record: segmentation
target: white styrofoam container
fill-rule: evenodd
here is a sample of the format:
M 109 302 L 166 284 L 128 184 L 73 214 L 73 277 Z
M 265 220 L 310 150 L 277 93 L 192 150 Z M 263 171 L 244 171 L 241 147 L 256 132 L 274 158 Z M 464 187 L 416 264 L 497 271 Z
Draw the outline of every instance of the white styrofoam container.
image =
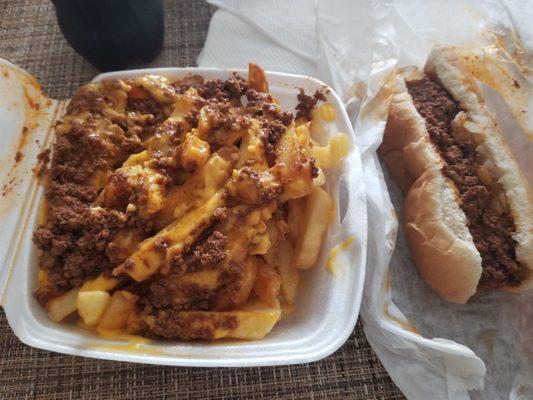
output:
M 42 203 L 43 189 L 32 172 L 39 152 L 50 146 L 53 139 L 52 126 L 64 108 L 64 102 L 49 99 L 44 95 L 35 79 L 16 66 L 0 59 L 0 135 L 2 142 L 0 149 L 0 191 L 6 185 L 4 195 L 0 197 L 0 296 L 9 324 L 19 339 L 30 346 L 68 354 L 114 360 L 155 364 L 205 367 L 258 366 L 303 363 L 319 360 L 331 354 L 344 343 L 354 328 L 359 310 L 364 282 L 366 253 L 366 202 L 363 188 L 353 197 L 343 181 L 347 177 L 362 183 L 362 170 L 358 152 L 354 149 L 350 155 L 350 168 L 340 166 L 327 173 L 327 189 L 335 200 L 337 217 L 334 221 L 317 266 L 303 274 L 294 314 L 278 324 L 266 338 L 256 341 L 227 340 L 212 342 L 155 341 L 134 346 L 123 341 L 106 339 L 81 329 L 74 323 L 52 323 L 32 295 L 37 285 L 37 251 L 32 242 L 32 235 L 38 223 L 39 209 Z M 280 100 L 283 109 L 293 111 L 299 87 L 310 93 L 326 85 L 310 77 L 277 73 L 267 73 L 271 93 Z M 159 74 L 175 78 L 196 74 L 208 79 L 229 78 L 235 71 L 203 68 L 166 68 L 109 73 L 96 76 L 95 81 L 110 78 L 128 78 L 147 73 Z M 352 245 L 335 258 L 336 273 L 332 274 L 324 268 L 331 248 L 346 239 L 348 233 L 339 226 L 347 207 L 357 211 L 357 217 L 350 220 L 350 232 L 356 236 Z M 330 88 L 326 97 L 336 110 L 337 118 L 331 132 L 342 131 L 355 138 L 341 99 Z M 25 154 L 20 162 L 14 163 L 17 150 Z M 237 71 L 241 76 L 246 77 L 246 71 Z

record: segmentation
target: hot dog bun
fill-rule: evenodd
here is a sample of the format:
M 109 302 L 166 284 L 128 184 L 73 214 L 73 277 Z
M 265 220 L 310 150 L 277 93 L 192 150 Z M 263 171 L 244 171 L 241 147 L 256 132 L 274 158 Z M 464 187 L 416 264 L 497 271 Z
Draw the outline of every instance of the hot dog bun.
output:
M 474 78 L 462 64 L 458 49 L 447 47 L 437 47 L 430 54 L 423 73 L 413 68 L 402 69 L 397 75 L 386 128 L 380 151 L 392 175 L 407 195 L 405 199 L 405 220 L 408 242 L 415 262 L 424 280 L 443 298 L 451 302 L 464 303 L 479 289 L 483 271 L 482 256 L 469 229 L 471 225 L 463 208 L 468 206 L 462 199 L 458 187 L 446 172 L 447 164 L 442 152 L 431 137 L 428 123 L 418 110 L 408 88 L 410 84 L 428 76 L 446 90 L 460 110 L 454 117 L 451 124 L 456 141 L 474 144 L 477 157 L 485 160 L 478 173 L 485 175 L 490 170 L 493 175 L 489 183 L 490 195 L 497 198 L 504 209 L 500 214 L 511 216 L 514 223 L 514 232 L 510 235 L 515 244 L 514 250 L 516 261 L 522 270 L 520 281 L 512 280 L 511 284 L 493 285 L 503 289 L 519 290 L 533 288 L 533 245 L 533 199 L 532 190 L 506 145 L 493 116 L 487 109 Z M 482 285 L 490 288 L 490 284 L 486 273 Z M 481 246 L 478 232 L 478 246 Z

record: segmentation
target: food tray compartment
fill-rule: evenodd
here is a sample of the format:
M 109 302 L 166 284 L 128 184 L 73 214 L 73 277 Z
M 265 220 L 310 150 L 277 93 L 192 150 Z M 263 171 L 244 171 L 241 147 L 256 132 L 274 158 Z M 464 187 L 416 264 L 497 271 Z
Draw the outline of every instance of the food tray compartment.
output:
M 265 338 L 257 341 L 227 340 L 211 342 L 156 341 L 140 342 L 124 339 L 107 339 L 82 329 L 74 323 L 55 323 L 50 320 L 32 295 L 37 285 L 37 250 L 30 239 L 37 225 L 44 191 L 34 174 L 20 170 L 23 182 L 12 189 L 18 197 L 29 199 L 23 206 L 10 213 L 16 217 L 0 216 L 0 224 L 18 224 L 17 234 L 7 235 L 2 228 L 2 239 L 14 255 L 11 263 L 2 265 L 2 276 L 10 276 L 2 304 L 10 325 L 19 339 L 31 346 L 68 354 L 114 360 L 169 365 L 212 367 L 231 366 L 257 366 L 301 363 L 314 361 L 328 356 L 343 344 L 354 328 L 359 310 L 364 282 L 366 254 L 366 205 L 359 154 L 355 148 L 341 164 L 327 172 L 327 188 L 335 202 L 336 215 L 324 244 L 318 264 L 312 269 L 301 273 L 302 281 L 296 301 L 296 311 L 285 320 L 279 322 Z M 321 82 L 309 77 L 267 72 L 271 94 L 279 99 L 284 110 L 293 111 L 300 87 L 310 94 L 321 89 L 336 111 L 336 120 L 332 125 L 331 133 L 346 132 L 353 142 L 355 138 L 350 122 L 339 97 Z M 108 73 L 97 76 L 94 81 L 110 78 L 130 78 L 147 73 L 160 74 L 174 79 L 192 74 L 202 76 L 206 79 L 229 78 L 236 72 L 245 79 L 247 71 L 198 68 L 164 68 Z M 52 134 L 50 129 L 65 104 L 51 100 L 40 94 L 44 103 L 49 104 L 46 115 L 33 134 L 44 139 L 25 158 L 34 168 L 38 151 L 50 145 Z M 346 250 L 340 251 L 333 261 L 336 266 L 334 274 L 325 268 L 331 249 L 350 237 L 354 239 Z M 20 135 L 12 122 L 13 114 L 0 116 L 0 128 L 5 134 Z M 357 217 L 341 223 L 341 218 L 348 207 Z M 20 85 L 24 87 L 28 75 L 17 68 L 22 78 Z M 0 157 L 9 156 L 9 150 L 5 148 L 0 151 Z M 0 205 L 5 206 L 6 198 L 0 198 Z M 0 75 L 0 80 L 9 79 Z

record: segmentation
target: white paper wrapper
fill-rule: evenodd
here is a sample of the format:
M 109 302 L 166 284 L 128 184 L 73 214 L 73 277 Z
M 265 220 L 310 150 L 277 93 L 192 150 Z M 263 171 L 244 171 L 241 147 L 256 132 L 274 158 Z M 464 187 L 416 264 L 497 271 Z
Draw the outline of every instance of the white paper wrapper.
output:
M 368 140 L 360 140 L 369 204 L 369 265 L 376 266 L 373 272 L 368 271 L 362 311 L 367 336 L 394 379 L 407 396 L 414 399 L 441 398 L 445 399 L 478 398 L 533 398 L 531 385 L 533 353 L 531 335 L 533 309 L 532 294 L 487 293 L 476 297 L 466 306 L 453 305 L 440 300 L 422 281 L 415 268 L 406 245 L 403 230 L 399 229 L 396 248 L 388 267 L 389 246 L 396 234 L 396 225 L 391 216 L 389 199 L 384 189 L 375 155 L 364 153 L 368 147 L 371 152 L 381 140 L 383 113 L 364 113 L 365 109 L 375 110 L 375 105 L 370 101 L 387 66 L 398 55 L 398 65 L 422 65 L 435 42 L 476 48 L 494 42 L 494 33 L 502 35 L 502 39 L 509 39 L 506 29 L 512 18 L 503 6 L 487 3 L 451 2 L 445 7 L 434 1 L 394 2 L 388 10 L 377 13 L 374 6 L 370 15 L 355 4 L 351 11 L 323 6 L 328 22 L 349 15 L 357 15 L 374 28 L 370 39 L 357 41 L 347 53 L 357 53 L 358 57 L 330 65 L 333 75 L 342 76 L 350 62 L 356 67 L 360 59 L 377 59 L 367 81 L 367 96 L 355 125 L 356 135 Z M 503 127 L 523 128 L 512 130 L 515 154 L 519 157 L 523 171 L 531 173 L 530 162 L 531 146 L 526 137 L 531 132 L 529 122 L 521 111 L 526 108 L 532 92 L 530 82 L 514 68 L 505 66 L 505 71 L 521 80 L 520 89 L 508 94 L 505 90 L 513 85 L 508 76 L 490 68 L 511 62 L 501 50 L 487 49 L 483 64 L 472 66 L 480 78 L 487 78 L 487 69 L 493 72 L 492 79 L 484 80 L 505 95 L 503 99 L 483 85 L 490 104 L 502 119 L 498 121 Z M 397 215 L 402 215 L 402 194 L 387 174 L 386 180 Z M 325 35 L 341 46 L 347 42 L 337 37 L 332 27 Z M 394 32 L 374 27 L 392 25 Z M 353 81 L 342 81 L 345 87 L 352 85 Z M 368 16 L 377 23 L 368 23 Z M 351 31 L 352 36 L 363 33 Z M 338 18 L 332 15 L 341 12 Z M 319 27 L 322 19 L 319 13 Z
M 483 56 L 481 65 L 471 65 L 479 78 L 489 106 L 498 111 L 498 123 L 510 133 L 508 140 L 530 182 L 533 171 L 531 150 L 533 97 L 531 69 L 533 62 L 533 30 L 530 25 L 533 15 L 533 3 L 526 1 L 443 1 L 432 0 L 365 2 L 342 0 L 315 2 L 287 2 L 276 0 L 266 2 L 235 0 L 213 0 L 222 9 L 214 15 L 205 47 L 199 59 L 199 64 L 222 66 L 244 65 L 251 59 L 271 69 L 314 75 L 328 83 L 343 97 L 355 126 L 356 142 L 361 153 L 367 197 L 368 219 L 368 251 L 366 280 L 361 311 L 367 337 L 396 384 L 411 399 L 533 399 L 533 341 L 530 336 L 533 331 L 533 294 L 488 293 L 475 297 L 468 305 L 459 306 L 442 301 L 424 284 L 411 260 L 401 225 L 402 195 L 385 170 L 385 177 L 375 152 L 382 139 L 390 94 L 382 88 L 395 66 L 414 65 L 422 67 L 431 48 L 437 43 L 475 48 Z M 508 53 L 497 47 L 485 47 L 495 43 L 506 49 Z M 508 86 L 519 81 L 519 90 Z
M 347 58 L 329 64 L 333 77 L 337 76 L 346 88 L 354 83 L 345 79 L 346 71 L 358 67 L 361 58 L 374 61 L 367 83 L 368 90 L 355 126 L 361 148 L 369 205 L 369 256 L 367 265 L 374 265 L 374 271 L 368 271 L 362 310 L 366 335 L 393 378 L 407 396 L 412 399 L 523 398 L 533 398 L 532 375 L 532 294 L 487 293 L 475 297 L 467 306 L 458 306 L 441 301 L 422 281 L 415 268 L 406 245 L 403 230 L 399 229 L 396 247 L 389 266 L 387 262 L 396 232 L 396 224 L 391 215 L 390 204 L 373 151 L 381 139 L 383 114 L 373 112 L 376 106 L 370 101 L 388 66 L 398 57 L 398 66 L 413 65 L 422 66 L 432 46 L 437 43 L 478 48 L 494 41 L 496 33 L 504 43 L 512 37 L 506 29 L 512 26 L 513 17 L 504 5 L 458 1 L 444 4 L 432 1 L 412 1 L 387 4 L 378 12 L 374 6 L 369 13 L 354 3 L 349 10 L 332 7 L 318 7 L 326 16 L 319 14 L 318 25 L 323 21 L 341 21 L 352 15 L 351 37 L 362 35 L 359 22 L 352 21 L 355 14 L 373 28 L 370 38 L 351 42 L 346 52 L 346 41 L 336 36 L 334 27 L 323 29 L 325 43 L 338 47 L 335 54 L 347 54 Z M 531 174 L 531 142 L 526 139 L 531 132 L 530 123 L 522 111 L 530 105 L 531 82 L 510 64 L 511 60 L 505 53 L 491 48 L 484 52 L 484 63 L 472 67 L 478 76 L 504 94 L 503 99 L 486 86 L 482 85 L 492 107 L 502 117 L 498 122 L 505 128 L 511 126 L 513 150 L 518 157 L 524 172 Z M 397 215 L 402 215 L 402 194 L 387 174 L 386 180 Z M 509 74 L 520 81 L 520 89 L 509 93 Z M 495 67 L 505 65 L 505 74 L 494 71 Z M 493 71 L 492 80 L 488 79 L 486 70 Z M 520 62 L 528 62 L 525 56 Z M 357 58 L 349 57 L 356 52 Z

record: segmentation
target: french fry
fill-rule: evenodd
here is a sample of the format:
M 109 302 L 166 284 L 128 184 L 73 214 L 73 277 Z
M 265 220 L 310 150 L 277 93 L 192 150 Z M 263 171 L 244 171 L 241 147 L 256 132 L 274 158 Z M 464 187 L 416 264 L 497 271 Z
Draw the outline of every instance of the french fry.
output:
M 289 305 L 294 304 L 300 280 L 299 271 L 292 266 L 291 262 L 294 250 L 292 244 L 289 240 L 284 240 L 280 242 L 279 246 L 276 250 L 275 259 L 275 264 L 281 279 L 281 289 L 285 303 Z
M 227 329 L 219 328 L 215 330 L 214 338 L 216 339 L 224 337 L 242 339 L 260 339 L 270 332 L 274 326 L 279 321 L 281 314 L 281 310 L 279 306 L 274 308 L 266 306 L 258 302 L 253 302 L 243 307 L 240 311 L 233 312 L 237 321 L 237 327 L 233 329 Z
M 350 147 L 348 136 L 343 133 L 338 133 L 338 134 L 330 138 L 326 146 L 320 146 L 316 144 L 309 147 L 309 154 L 315 158 L 316 164 L 319 168 L 329 168 L 344 158 L 349 153 Z
M 246 131 L 242 138 L 242 142 L 239 148 L 238 160 L 235 168 L 239 169 L 246 165 L 253 165 L 255 170 L 262 171 L 266 170 L 269 167 L 265 156 L 263 143 L 260 137 L 261 125 L 255 122 L 246 130 Z
M 231 149 L 227 149 L 227 151 L 221 151 L 212 155 L 201 169 L 197 170 L 187 179 L 183 185 L 177 186 L 170 190 L 164 201 L 164 205 L 162 209 L 156 216 L 155 223 L 156 229 L 162 229 L 176 219 L 181 217 L 192 208 L 201 204 L 209 200 L 216 192 L 222 188 L 229 177 L 232 169 L 236 161 L 236 152 Z
M 211 129 L 211 116 L 210 109 L 207 107 L 202 107 L 199 112 L 198 117 L 198 126 L 197 131 L 200 137 L 202 138 L 206 138 L 208 134 Z
M 257 257 L 251 256 L 246 261 L 244 265 L 244 270 L 242 276 L 239 280 L 239 284 L 235 286 L 231 284 L 229 290 L 223 290 L 217 294 L 216 304 L 214 308 L 218 310 L 230 309 L 238 307 L 246 302 L 253 288 L 257 278 L 258 264 Z
M 242 206 L 232 210 L 230 216 L 226 222 L 223 230 L 226 234 L 228 239 L 227 250 L 227 255 L 221 270 L 228 270 L 231 264 L 241 264 L 246 260 L 244 272 L 233 282 L 225 287 L 218 296 L 216 304 L 216 308 L 221 309 L 226 309 L 231 304 L 237 306 L 246 300 L 244 297 L 248 297 L 249 291 L 254 285 L 256 274 L 256 267 L 251 266 L 249 263 L 257 263 L 257 258 L 252 256 L 254 254 L 259 254 L 261 250 L 267 251 L 270 244 L 268 236 L 266 223 L 271 219 L 275 203 L 272 202 L 258 208 L 250 210 Z M 233 293 L 239 294 L 233 300 Z
M 328 102 L 322 104 L 317 107 L 312 111 L 312 115 L 311 122 L 309 128 L 310 133 L 312 138 L 321 142 L 327 139 L 327 133 L 331 128 L 331 123 L 335 121 L 336 117 L 336 111 L 332 104 Z
M 296 133 L 298 141 L 305 151 L 308 151 L 310 143 L 310 134 L 309 127 L 310 123 L 308 122 L 307 122 L 296 127 Z
M 150 155 L 148 151 L 149 150 L 144 150 L 144 151 L 130 155 L 127 160 L 123 163 L 122 167 L 130 167 L 136 165 L 142 165 L 146 162 L 150 160 Z
M 183 131 L 186 132 L 190 131 L 193 128 L 187 118 L 188 113 L 195 109 L 194 103 L 198 95 L 197 91 L 193 88 L 188 88 L 184 94 L 177 97 L 177 100 L 174 104 L 174 108 L 171 115 L 172 121 L 175 121 L 181 123 L 183 127 Z
M 162 281 L 164 283 L 171 282 L 174 287 L 173 296 L 170 303 L 174 306 L 181 307 L 190 304 L 194 298 L 191 298 L 191 286 L 204 293 L 211 293 L 213 297 L 221 285 L 219 278 L 220 274 L 220 270 L 213 268 L 212 268 L 175 275 L 159 275 L 154 282 Z
M 167 256 L 174 256 L 181 252 L 196 239 L 203 229 L 207 227 L 210 222 L 211 217 L 215 209 L 223 205 L 224 200 L 223 191 L 217 193 L 207 202 L 174 222 L 156 235 L 149 238 L 143 241 L 135 252 L 123 263 L 113 270 L 113 275 L 118 275 L 122 273 L 127 273 L 138 282 L 143 281 L 157 272 L 167 261 Z M 158 243 L 165 243 L 167 251 L 158 247 Z
M 259 92 L 269 93 L 268 82 L 264 70 L 254 63 L 250 63 L 248 70 L 248 87 Z
M 299 199 L 288 200 L 288 216 L 287 221 L 289 228 L 289 234 L 291 239 L 295 244 L 301 232 L 305 203 L 305 198 L 299 198 Z
M 217 145 L 221 148 L 227 148 L 235 145 L 241 139 L 246 135 L 248 128 L 234 129 L 230 130 L 223 128 L 219 128 L 214 131 L 211 135 L 210 140 L 213 143 Z
M 81 291 L 78 293 L 77 304 L 78 313 L 86 325 L 93 326 L 99 322 L 110 301 L 110 295 L 108 292 L 101 290 L 96 290 L 92 291 Z
M 317 113 L 319 118 L 327 122 L 334 122 L 336 118 L 336 112 L 334 108 L 331 103 L 327 102 L 318 107 L 315 111 L 315 113 Z
M 318 174 L 313 180 L 313 188 L 320 187 L 324 185 L 326 181 L 326 177 L 321 168 L 318 168 Z
M 264 202 L 263 193 L 269 193 L 275 196 L 282 191 L 281 183 L 278 176 L 278 172 L 271 168 L 270 170 L 265 154 L 263 141 L 260 137 L 261 126 L 255 123 L 248 129 L 243 137 L 239 150 L 238 160 L 233 171 L 231 178 L 226 187 L 229 193 L 234 199 L 240 203 L 249 204 L 259 204 Z
M 203 166 L 211 154 L 209 144 L 196 136 L 192 133 L 188 133 L 183 143 L 179 147 L 179 165 L 186 170 L 194 170 Z
M 270 242 L 272 246 L 277 246 L 279 242 L 283 239 L 283 235 L 284 234 L 279 231 L 277 222 L 274 220 L 269 220 L 267 224 L 267 232 L 269 239 Z
M 128 93 L 128 97 L 131 99 L 137 100 L 141 100 L 145 99 L 149 97 L 149 93 L 141 87 L 137 86 L 135 86 L 131 88 L 131 89 Z
M 129 194 L 134 191 L 144 193 L 147 202 L 137 205 L 139 214 L 148 217 L 158 211 L 163 207 L 163 199 L 165 195 L 165 177 L 159 172 L 147 166 L 137 164 L 126 167 L 123 167 L 114 172 L 109 181 L 102 194 L 105 206 L 110 207 L 121 206 L 123 202 L 127 202 L 129 198 Z
M 172 89 L 170 80 L 164 76 L 148 74 L 135 78 L 134 83 L 139 86 L 131 88 L 128 96 L 132 96 L 132 90 L 134 96 L 142 96 L 139 98 L 144 98 L 148 97 L 148 93 L 152 96 L 159 102 L 164 104 L 167 103 L 172 103 L 176 95 Z M 143 95 L 138 94 L 137 90 L 145 92 L 145 94 Z
M 282 135 L 279 141 L 278 148 L 278 156 L 276 161 L 280 169 L 281 181 L 284 188 L 283 200 L 294 199 L 305 196 L 310 193 L 313 187 L 312 166 L 310 159 L 306 156 L 305 151 L 299 142 L 294 127 L 288 127 Z
M 46 307 L 50 319 L 55 322 L 59 322 L 77 310 L 77 299 L 79 288 L 74 288 L 69 291 L 48 301 Z
M 169 117 L 155 130 L 153 135 L 146 139 L 143 144 L 147 150 L 140 153 L 130 155 L 124 165 L 131 165 L 138 159 L 140 154 L 146 153 L 147 157 L 145 161 L 149 161 L 156 152 L 160 155 L 169 156 L 173 149 L 181 143 L 175 139 L 180 139 L 176 135 L 177 126 L 181 132 L 191 132 L 192 126 L 187 115 L 195 109 L 195 101 L 198 97 L 197 91 L 193 88 L 189 88 L 184 94 L 176 95 L 173 94 L 168 98 L 176 100 L 173 104 L 166 107 L 173 107 Z M 155 91 L 165 96 L 164 92 L 155 87 Z M 192 131 L 196 134 L 200 133 L 196 130 Z
M 78 312 L 84 323 L 90 326 L 94 326 L 98 323 L 110 300 L 110 295 L 108 292 L 116 287 L 121 281 L 120 279 L 102 274 L 94 278 L 86 281 L 80 288 L 77 299 L 77 306 Z
M 264 263 L 259 263 L 257 271 L 257 278 L 253 287 L 254 291 L 259 297 L 261 301 L 271 307 L 279 307 L 279 295 L 281 284 L 281 280 L 279 274 L 270 266 Z
M 130 314 L 133 310 L 138 297 L 138 296 L 123 290 L 114 292 L 110 299 L 109 303 L 102 316 L 98 324 L 98 329 L 104 329 L 108 330 L 113 329 L 121 329 L 126 326 Z
M 330 159 L 331 165 L 333 165 L 341 160 L 347 156 L 352 146 L 351 145 L 349 139 L 347 135 L 343 133 L 339 133 L 329 139 L 328 144 L 330 148 Z
M 137 247 L 143 240 L 143 233 L 138 229 L 133 229 L 130 227 L 125 227 L 119 230 L 118 230 L 113 240 L 108 247 L 108 255 L 113 262 L 120 263 L 124 262 L 137 248 Z
M 302 225 L 302 230 L 296 243 L 292 263 L 295 268 L 304 269 L 310 268 L 316 263 L 321 247 L 323 239 L 329 225 L 333 208 L 333 204 L 331 199 L 326 191 L 320 188 L 315 188 L 306 199 L 304 218 Z
M 187 311 L 179 312 L 173 315 L 173 319 L 178 330 L 175 334 L 186 339 L 211 339 L 230 338 L 254 340 L 263 338 L 266 334 L 270 332 L 281 316 L 281 309 L 269 307 L 259 302 L 251 302 L 238 310 L 228 311 Z M 143 321 L 149 328 L 155 324 L 156 320 L 150 317 L 146 317 Z M 131 329 L 134 329 L 139 323 L 137 317 L 130 322 Z
M 49 274 L 46 270 L 39 268 L 38 277 L 38 287 L 35 293 L 37 298 L 40 302 L 44 301 L 48 301 L 52 298 L 58 296 L 57 290 L 54 286 Z
M 203 270 L 186 273 L 177 277 L 174 283 L 188 285 L 192 284 L 196 285 L 200 288 L 210 290 L 216 290 L 219 286 L 219 271 L 216 269 L 207 269 Z
M 81 292 L 86 291 L 109 291 L 113 289 L 120 283 L 120 279 L 102 274 L 93 279 L 88 280 L 81 286 L 80 290 Z
M 123 329 L 128 333 L 132 334 L 136 334 L 140 332 L 143 321 L 143 319 L 135 309 L 129 314 L 126 324 L 126 325 Z M 113 332 L 114 334 L 114 331 L 110 331 Z
M 269 239 L 266 235 L 266 222 L 271 218 L 271 214 L 274 207 L 274 202 L 254 209 L 243 206 L 231 207 L 227 212 L 227 219 L 222 226 L 218 227 L 219 232 L 225 235 L 227 242 L 225 250 L 225 257 L 216 268 L 210 267 L 200 270 L 186 271 L 179 274 L 158 275 L 155 280 L 170 281 L 175 289 L 172 301 L 173 306 L 181 306 L 190 303 L 196 299 L 189 288 L 194 287 L 206 294 L 206 300 L 210 301 L 214 310 L 222 310 L 233 309 L 246 301 L 255 282 L 257 257 L 251 256 L 257 246 L 261 247 L 261 241 Z M 231 281 L 226 280 L 228 275 L 232 277 Z

